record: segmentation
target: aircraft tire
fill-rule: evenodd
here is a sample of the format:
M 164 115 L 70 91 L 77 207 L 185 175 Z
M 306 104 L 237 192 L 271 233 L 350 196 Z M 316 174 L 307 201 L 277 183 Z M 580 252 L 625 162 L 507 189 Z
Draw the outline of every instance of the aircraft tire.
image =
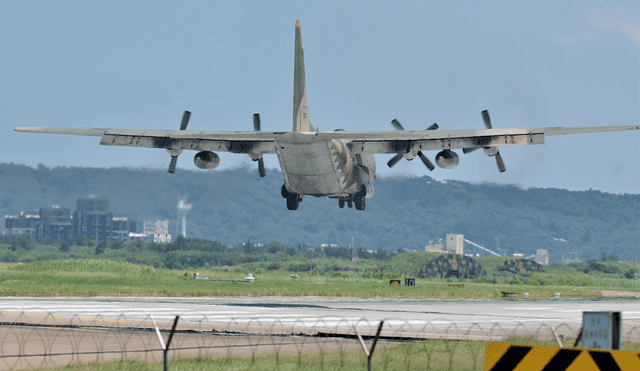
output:
M 296 210 L 298 209 L 300 200 L 299 199 L 295 194 L 293 197 L 287 197 L 286 199 L 287 205 L 287 209 L 290 210 Z
M 366 192 L 365 187 L 363 186 L 361 191 L 360 191 L 354 195 L 353 194 L 353 198 L 355 205 L 356 210 L 365 210 L 366 208 L 367 200 L 365 196 Z
M 356 210 L 364 210 L 366 209 L 367 199 L 363 197 L 356 197 L 354 201 Z
M 281 188 L 281 196 L 284 198 L 288 198 L 292 196 L 293 196 L 293 194 L 289 192 L 286 188 L 284 184 L 283 185 Z
M 353 206 L 352 200 L 348 200 L 347 203 L 348 208 L 352 208 Z
M 337 200 L 339 201 L 339 208 L 342 208 L 340 209 L 344 208 L 345 204 L 345 201 L 342 199 Z

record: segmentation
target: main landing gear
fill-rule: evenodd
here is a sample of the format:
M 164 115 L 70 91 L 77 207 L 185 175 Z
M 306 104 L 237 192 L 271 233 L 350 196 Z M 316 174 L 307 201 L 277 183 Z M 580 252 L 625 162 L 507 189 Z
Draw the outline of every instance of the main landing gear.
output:
M 364 185 L 360 191 L 347 197 L 343 197 L 338 199 L 339 206 L 342 210 L 346 204 L 348 208 L 353 208 L 354 204 L 356 210 L 365 210 L 367 205 L 366 190 Z M 297 210 L 300 203 L 303 199 L 300 194 L 292 193 L 288 191 L 284 184 L 281 189 L 281 193 L 282 197 L 286 199 L 287 209 L 290 210 Z
M 284 184 L 281 189 L 281 193 L 282 197 L 286 199 L 287 209 L 290 210 L 297 210 L 302 199 L 299 194 L 292 193 L 287 190 Z
M 352 208 L 355 203 L 356 210 L 366 210 L 367 200 L 365 196 L 366 192 L 366 188 L 363 186 L 361 190 L 357 193 L 350 196 L 352 197 L 342 198 L 338 198 L 339 206 L 341 209 L 347 204 L 348 208 Z

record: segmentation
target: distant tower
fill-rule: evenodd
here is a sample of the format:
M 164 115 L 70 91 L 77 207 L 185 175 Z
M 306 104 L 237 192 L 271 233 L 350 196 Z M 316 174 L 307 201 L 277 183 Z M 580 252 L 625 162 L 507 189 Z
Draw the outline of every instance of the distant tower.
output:
M 178 232 L 177 230 L 181 220 L 182 229 L 182 233 L 181 234 L 184 239 L 186 236 L 186 215 L 187 211 L 191 209 L 193 205 L 189 204 L 186 204 L 186 198 L 184 199 L 179 200 L 178 207 L 178 222 L 176 228 L 176 233 Z

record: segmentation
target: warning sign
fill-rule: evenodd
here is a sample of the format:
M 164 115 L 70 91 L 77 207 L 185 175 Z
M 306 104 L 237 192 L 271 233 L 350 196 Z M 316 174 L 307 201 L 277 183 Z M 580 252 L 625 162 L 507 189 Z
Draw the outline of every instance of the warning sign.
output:
M 484 371 L 539 371 L 543 370 L 572 371 L 635 371 L 640 370 L 640 353 L 620 351 L 609 351 L 575 348 L 565 348 L 546 346 L 533 346 L 496 343 L 487 343 L 486 348 Z

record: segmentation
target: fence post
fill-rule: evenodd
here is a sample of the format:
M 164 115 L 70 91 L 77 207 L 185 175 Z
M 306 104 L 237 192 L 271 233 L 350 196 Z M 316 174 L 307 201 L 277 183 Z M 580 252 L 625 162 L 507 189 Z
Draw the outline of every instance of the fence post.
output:
M 168 371 L 168 367 L 167 360 L 168 352 L 172 338 L 175 332 L 177 324 L 179 319 L 179 315 L 176 316 L 170 333 L 167 342 L 165 347 L 165 345 L 162 337 L 153 315 L 150 315 L 153 323 L 160 343 L 163 351 L 163 357 L 164 371 Z
M 380 335 L 383 325 L 384 321 L 381 321 L 380 323 L 376 334 L 372 345 L 370 350 L 368 350 L 364 341 L 354 325 L 353 327 L 356 334 L 365 353 L 367 357 L 367 370 L 370 371 L 371 369 L 371 359 Z
M 552 332 L 557 342 L 559 347 L 562 348 L 563 346 L 562 342 L 556 331 L 553 326 L 550 326 Z
M 582 338 L 582 337 L 584 326 L 582 326 L 573 346 L 573 347 L 577 347 Z

